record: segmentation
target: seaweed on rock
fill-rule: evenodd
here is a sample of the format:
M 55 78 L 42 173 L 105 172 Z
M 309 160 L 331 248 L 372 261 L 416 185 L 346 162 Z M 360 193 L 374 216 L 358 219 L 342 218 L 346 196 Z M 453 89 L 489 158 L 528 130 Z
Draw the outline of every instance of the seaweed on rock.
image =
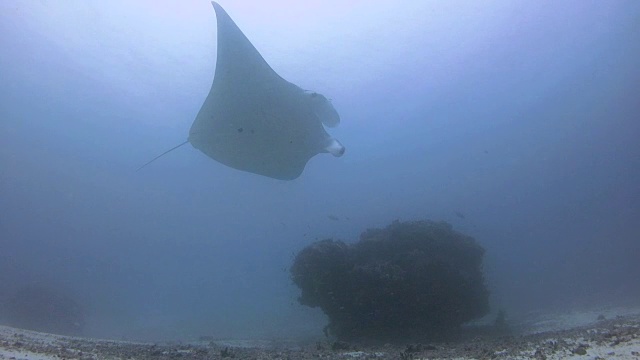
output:
M 489 312 L 488 291 L 485 286 L 482 270 L 483 248 L 472 238 L 455 231 L 448 223 L 428 221 L 404 222 L 396 221 L 384 229 L 369 229 L 362 234 L 358 243 L 351 245 L 330 239 L 319 241 L 302 250 L 296 257 L 290 270 L 294 283 L 303 291 L 298 302 L 311 307 L 320 307 L 329 319 L 328 331 L 341 340 L 369 339 L 389 341 L 426 338 L 456 330 L 462 323 L 481 317 Z

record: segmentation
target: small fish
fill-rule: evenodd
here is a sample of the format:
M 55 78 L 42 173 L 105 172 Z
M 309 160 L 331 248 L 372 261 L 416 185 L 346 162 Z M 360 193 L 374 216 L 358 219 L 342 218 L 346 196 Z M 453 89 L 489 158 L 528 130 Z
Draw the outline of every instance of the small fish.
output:
M 454 214 L 460 218 L 463 219 L 465 219 L 464 213 L 463 215 L 462 213 L 458 211 L 454 211 Z
M 339 221 L 339 217 L 338 217 L 334 215 L 331 214 L 326 216 L 331 220 L 335 221 Z

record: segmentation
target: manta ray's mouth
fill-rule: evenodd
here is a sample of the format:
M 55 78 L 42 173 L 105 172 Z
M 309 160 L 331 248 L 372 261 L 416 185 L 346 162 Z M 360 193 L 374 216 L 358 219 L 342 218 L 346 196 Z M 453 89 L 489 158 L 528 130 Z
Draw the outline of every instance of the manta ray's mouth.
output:
M 346 149 L 345 148 L 338 140 L 332 138 L 330 144 L 326 147 L 326 151 L 327 151 L 336 157 L 340 157 L 340 156 L 344 155 Z

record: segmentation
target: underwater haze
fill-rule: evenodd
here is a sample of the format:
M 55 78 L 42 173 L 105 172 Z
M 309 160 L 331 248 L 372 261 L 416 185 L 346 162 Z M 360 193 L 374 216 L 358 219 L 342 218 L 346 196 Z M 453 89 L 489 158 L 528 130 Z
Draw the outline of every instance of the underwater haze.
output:
M 640 305 L 640 22 L 640 1 L 461 1 L 219 1 L 277 74 L 305 89 L 312 89 L 331 99 L 342 124 L 329 132 L 347 148 L 342 158 L 323 153 L 311 159 L 300 177 L 291 181 L 277 180 L 223 166 L 189 145 L 177 149 L 136 173 L 137 167 L 184 140 L 211 86 L 216 64 L 216 15 L 209 1 L 8 1 L 0 2 L 0 304 L 27 286 L 52 288 L 83 306 L 86 336 L 150 340 L 196 338 L 204 335 L 223 338 L 319 338 L 327 321 L 321 311 L 297 304 L 298 291 L 288 273 L 296 253 L 318 239 L 332 238 L 354 243 L 365 229 L 386 226 L 395 220 L 445 220 L 458 231 L 474 237 L 486 250 L 484 269 L 493 315 L 502 308 L 512 317 L 534 311 L 568 311 L 590 307 Z

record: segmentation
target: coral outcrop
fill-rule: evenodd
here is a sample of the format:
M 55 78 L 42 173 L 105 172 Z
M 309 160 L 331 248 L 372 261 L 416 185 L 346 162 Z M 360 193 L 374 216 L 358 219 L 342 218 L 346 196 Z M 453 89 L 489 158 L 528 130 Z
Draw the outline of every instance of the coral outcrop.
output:
M 28 286 L 19 290 L 8 299 L 5 308 L 6 313 L 5 316 L 9 325 L 16 327 L 32 330 L 67 335 L 81 335 L 83 331 L 85 321 L 82 307 L 76 301 L 56 290 L 45 287 L 37 286 Z
M 350 245 L 343 242 L 329 239 L 316 242 L 301 251 L 296 257 L 290 270 L 293 281 L 303 291 L 298 302 L 311 307 L 320 307 L 329 319 L 328 332 L 342 340 L 378 340 L 391 341 L 433 337 L 437 334 L 454 331 L 462 324 L 487 314 L 489 310 L 487 290 L 485 286 L 482 269 L 484 250 L 473 238 L 455 231 L 448 223 L 427 221 L 405 222 L 396 221 L 384 229 L 370 229 L 364 232 L 357 243 Z

